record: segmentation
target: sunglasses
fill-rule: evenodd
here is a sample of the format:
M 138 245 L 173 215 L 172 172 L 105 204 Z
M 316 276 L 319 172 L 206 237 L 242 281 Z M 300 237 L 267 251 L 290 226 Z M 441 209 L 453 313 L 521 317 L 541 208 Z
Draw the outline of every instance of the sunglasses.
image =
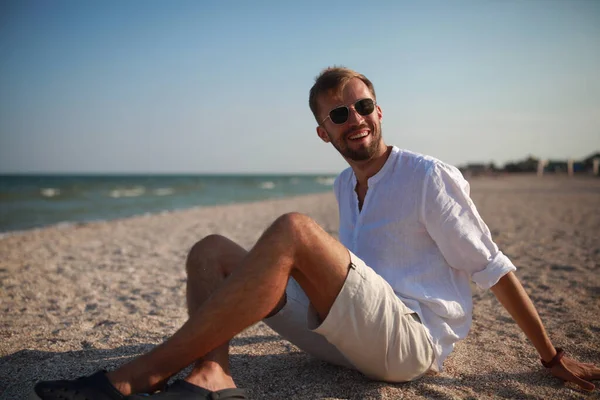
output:
M 328 115 L 320 124 L 322 124 L 329 118 L 335 124 L 343 124 L 348 120 L 350 112 L 350 108 L 347 106 L 341 106 L 337 107 L 330 111 Z M 376 102 L 370 98 L 365 98 L 359 100 L 355 102 L 353 106 L 357 113 L 362 116 L 366 116 L 371 114 L 375 109 Z

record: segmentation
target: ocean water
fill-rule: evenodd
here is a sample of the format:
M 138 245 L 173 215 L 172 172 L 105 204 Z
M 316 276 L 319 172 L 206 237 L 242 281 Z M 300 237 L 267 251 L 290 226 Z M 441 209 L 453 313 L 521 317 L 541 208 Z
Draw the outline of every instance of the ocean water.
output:
M 0 175 L 0 232 L 28 229 L 55 224 L 107 220 L 137 215 L 202 206 L 252 201 L 331 191 L 335 175 L 111 175 L 107 176 L 95 175 L 78 176 L 54 175 Z

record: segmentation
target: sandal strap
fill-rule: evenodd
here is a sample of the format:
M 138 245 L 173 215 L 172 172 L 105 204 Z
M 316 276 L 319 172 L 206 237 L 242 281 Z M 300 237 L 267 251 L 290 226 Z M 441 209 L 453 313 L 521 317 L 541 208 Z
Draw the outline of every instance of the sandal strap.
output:
M 232 388 L 215 391 L 211 391 L 201 387 L 192 384 L 184 380 L 177 380 L 167 387 L 166 392 L 175 393 L 180 393 L 184 398 L 184 395 L 196 394 L 198 398 L 210 400 L 248 399 L 246 390 L 239 388 Z
M 217 392 L 212 392 L 210 395 L 211 400 L 228 399 L 247 399 L 247 394 L 246 390 L 238 388 L 234 388 L 228 389 L 221 390 Z

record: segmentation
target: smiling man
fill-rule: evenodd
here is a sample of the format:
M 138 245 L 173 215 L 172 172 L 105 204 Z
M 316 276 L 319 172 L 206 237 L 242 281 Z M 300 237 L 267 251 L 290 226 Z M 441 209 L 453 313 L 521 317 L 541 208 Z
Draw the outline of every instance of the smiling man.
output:
M 261 320 L 309 354 L 332 363 L 355 369 L 373 379 L 394 382 L 415 380 L 430 370 L 439 370 L 457 342 L 468 334 L 472 317 L 471 281 L 492 291 L 522 329 L 554 376 L 592 390 L 595 386 L 587 380 L 600 379 L 600 368 L 568 358 L 562 350 L 553 346 L 534 307 L 517 278 L 512 262 L 498 249 L 469 196 L 469 186 L 456 168 L 432 158 L 384 144 L 381 128 L 382 111 L 376 101 L 374 86 L 365 76 L 343 67 L 323 70 L 310 92 L 309 104 L 317 122 L 317 134 L 324 142 L 331 143 L 351 166 L 339 175 L 334 186 L 340 217 L 339 241 L 329 235 L 307 216 L 295 213 L 280 216 L 265 232 L 249 252 L 223 236 L 210 235 L 194 245 L 187 257 L 189 319 L 168 341 L 114 371 L 99 373 L 73 381 L 39 382 L 32 398 L 46 399 L 116 399 L 147 399 L 134 393 L 153 393 L 151 399 L 244 399 L 247 393 L 236 387 L 229 370 L 229 341 L 239 332 Z M 170 377 L 194 361 L 192 373 L 163 390 Z

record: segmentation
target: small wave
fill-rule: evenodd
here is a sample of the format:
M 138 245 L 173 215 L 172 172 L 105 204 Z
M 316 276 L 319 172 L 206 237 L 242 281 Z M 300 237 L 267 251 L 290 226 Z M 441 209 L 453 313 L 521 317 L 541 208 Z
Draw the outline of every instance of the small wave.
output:
M 40 191 L 41 195 L 45 197 L 54 197 L 60 195 L 60 190 L 56 188 L 42 188 Z
M 298 184 L 299 183 L 299 179 L 297 178 L 291 178 L 290 183 L 296 185 L 294 184 Z
M 174 193 L 174 189 L 170 188 L 158 188 L 154 190 L 153 189 L 153 194 L 157 195 L 158 196 L 165 196 L 170 195 Z
M 67 228 L 80 224 L 85 224 L 82 222 L 67 221 L 63 221 L 54 224 L 50 226 L 52 226 L 59 229 L 63 229 Z
M 326 177 L 328 178 L 322 177 L 318 177 L 317 179 L 316 177 L 316 182 L 322 185 L 330 186 L 334 184 L 335 180 L 335 178 L 331 177 Z
M 267 182 L 261 182 L 259 186 L 262 189 L 272 189 L 275 187 L 275 183 L 270 181 L 265 181 Z
M 141 186 L 135 186 L 137 187 L 129 188 L 123 188 L 111 190 L 110 194 L 109 195 L 114 198 L 127 197 L 136 197 L 144 194 L 146 190 L 145 187 Z

